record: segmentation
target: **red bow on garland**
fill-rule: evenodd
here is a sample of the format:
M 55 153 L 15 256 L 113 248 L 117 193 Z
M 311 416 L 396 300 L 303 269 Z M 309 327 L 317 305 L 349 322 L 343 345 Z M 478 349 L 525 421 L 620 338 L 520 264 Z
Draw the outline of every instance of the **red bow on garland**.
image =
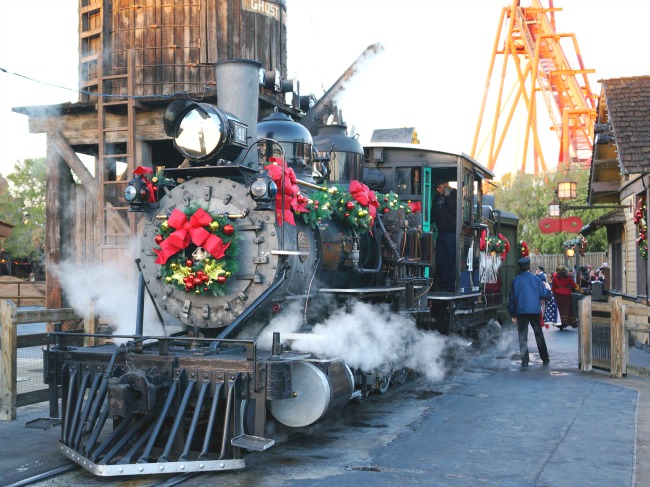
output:
M 269 157 L 269 163 L 265 167 L 268 173 L 276 184 L 278 188 L 276 199 L 276 216 L 280 226 L 285 220 L 295 226 L 295 220 L 292 210 L 298 213 L 306 213 L 309 211 L 306 207 L 308 199 L 300 195 L 295 174 L 292 168 L 286 166 L 286 164 L 281 158 L 275 157 Z
M 380 206 L 373 191 L 371 191 L 367 185 L 360 183 L 357 179 L 350 182 L 350 195 L 361 205 L 368 208 L 368 210 L 373 222 L 376 216 L 376 208 Z
M 411 202 L 410 200 L 408 203 L 408 207 L 409 207 L 412 213 L 418 213 L 422 211 L 422 203 L 419 201 Z
M 190 242 L 202 247 L 207 251 L 216 259 L 221 259 L 225 254 L 225 250 L 229 247 L 230 243 L 224 245 L 223 240 L 219 237 L 209 232 L 203 227 L 209 225 L 213 220 L 210 214 L 200 207 L 188 220 L 187 216 L 182 211 L 175 209 L 168 219 L 169 226 L 176 229 L 169 237 L 160 243 L 161 250 L 153 249 L 158 256 L 155 262 L 157 264 L 165 264 L 169 258 L 181 250 L 186 249 Z

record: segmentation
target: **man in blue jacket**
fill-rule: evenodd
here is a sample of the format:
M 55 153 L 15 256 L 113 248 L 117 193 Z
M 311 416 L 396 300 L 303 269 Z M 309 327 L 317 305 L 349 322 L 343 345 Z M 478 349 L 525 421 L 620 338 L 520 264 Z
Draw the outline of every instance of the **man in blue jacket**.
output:
M 513 320 L 518 326 L 518 333 L 522 367 L 527 367 L 529 362 L 529 354 L 527 340 L 529 323 L 533 329 L 540 357 L 544 365 L 548 365 L 550 359 L 540 322 L 541 318 L 541 300 L 550 298 L 550 291 L 544 285 L 542 281 L 530 272 L 530 258 L 520 258 L 518 262 L 520 273 L 512 282 L 508 304 L 508 310 Z

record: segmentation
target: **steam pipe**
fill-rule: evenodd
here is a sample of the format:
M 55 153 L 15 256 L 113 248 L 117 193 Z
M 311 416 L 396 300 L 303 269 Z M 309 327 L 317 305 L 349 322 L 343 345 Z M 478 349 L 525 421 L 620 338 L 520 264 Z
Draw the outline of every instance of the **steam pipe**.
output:
M 139 274 L 138 291 L 137 303 L 136 318 L 136 324 L 135 335 L 139 337 L 143 335 L 143 329 L 144 307 L 144 293 L 145 283 L 143 275 L 141 271 Z
M 378 42 L 367 47 L 361 55 L 357 59 L 341 76 L 317 102 L 313 107 L 308 110 L 302 118 L 299 123 L 306 127 L 312 135 L 316 135 L 318 127 L 323 124 L 325 116 L 329 116 L 333 111 L 335 104 L 335 98 L 346 89 L 346 84 L 358 71 L 361 63 L 370 57 L 383 51 L 384 47 Z

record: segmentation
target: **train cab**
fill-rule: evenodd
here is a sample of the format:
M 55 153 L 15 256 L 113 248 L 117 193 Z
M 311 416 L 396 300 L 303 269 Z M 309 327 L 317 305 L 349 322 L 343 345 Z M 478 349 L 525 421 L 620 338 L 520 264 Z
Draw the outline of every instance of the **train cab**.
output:
M 472 335 L 472 330 L 498 315 L 499 308 L 504 306 L 502 283 L 507 280 L 500 277 L 499 267 L 508 251 L 498 253 L 489 252 L 485 245 L 487 239 L 501 235 L 499 213 L 492 207 L 484 215 L 483 206 L 483 187 L 495 174 L 466 154 L 456 154 L 429 149 L 416 144 L 373 142 L 364 146 L 364 182 L 373 190 L 382 193 L 393 191 L 403 200 L 409 201 L 409 205 L 418 216 L 424 233 L 431 232 L 433 245 L 429 267 L 424 270 L 425 276 L 431 279 L 427 295 L 428 304 L 433 320 L 433 326 L 442 333 L 450 334 Z M 437 247 L 439 230 L 432 215 L 432 208 L 438 195 L 437 188 L 443 181 L 456 191 L 451 191 L 451 196 L 455 198 L 455 231 L 452 245 L 455 258 L 451 266 L 454 281 L 449 285 L 443 285 L 440 266 L 450 264 L 446 258 L 442 263 L 435 256 L 442 250 Z M 485 293 L 487 283 L 492 296 L 488 303 Z M 516 240 L 516 222 L 514 222 L 514 235 Z

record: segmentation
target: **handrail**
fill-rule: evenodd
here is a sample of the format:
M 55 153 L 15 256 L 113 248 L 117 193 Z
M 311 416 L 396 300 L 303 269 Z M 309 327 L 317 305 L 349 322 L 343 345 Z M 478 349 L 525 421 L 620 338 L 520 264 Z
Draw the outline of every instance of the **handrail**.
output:
M 1 328 L 0 337 L 0 420 L 16 420 L 17 396 L 17 350 L 19 346 L 17 338 L 17 326 L 23 324 L 83 319 L 72 308 L 27 310 L 19 310 L 12 300 L 0 299 L 0 324 Z

